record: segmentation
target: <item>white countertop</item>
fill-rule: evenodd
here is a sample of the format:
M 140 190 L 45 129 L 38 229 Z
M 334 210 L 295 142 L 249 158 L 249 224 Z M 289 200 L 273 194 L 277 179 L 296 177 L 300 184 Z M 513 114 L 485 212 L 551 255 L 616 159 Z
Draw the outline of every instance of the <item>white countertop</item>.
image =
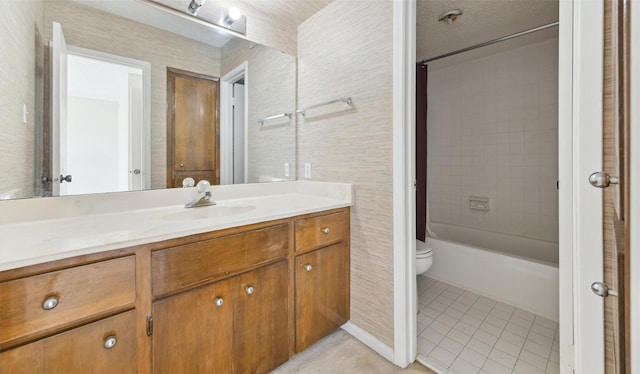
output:
M 158 192 L 150 191 L 120 194 L 108 194 L 88 197 L 33 199 L 20 203 L 0 205 L 4 212 L 10 213 L 14 210 L 17 222 L 13 223 L 8 219 L 0 223 L 0 271 L 66 258 L 144 244 L 206 232 L 343 207 L 352 205 L 351 185 L 333 183 L 289 182 L 258 184 L 250 187 L 236 186 L 215 186 L 211 189 L 217 205 L 186 209 L 183 204 L 175 204 L 176 200 L 183 200 L 187 191 L 177 189 Z M 108 207 L 106 200 L 113 200 L 111 205 L 130 205 L 132 209 L 121 209 L 117 211 L 95 209 L 96 201 Z M 44 220 L 35 215 L 39 208 L 44 210 L 59 209 L 61 218 L 46 214 Z M 162 205 L 164 197 L 171 205 Z

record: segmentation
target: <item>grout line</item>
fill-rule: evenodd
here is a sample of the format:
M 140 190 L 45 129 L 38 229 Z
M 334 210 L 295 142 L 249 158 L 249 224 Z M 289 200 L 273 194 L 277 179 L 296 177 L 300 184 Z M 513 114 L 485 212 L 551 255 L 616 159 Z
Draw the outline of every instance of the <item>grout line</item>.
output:
M 423 292 L 419 294 L 421 298 L 427 298 L 424 308 L 417 313 L 423 313 L 426 307 L 435 302 L 443 305 L 447 304 L 446 308 L 438 313 L 436 317 L 432 318 L 426 315 L 431 320 L 418 335 L 428 340 L 422 333 L 437 320 L 443 313 L 456 321 L 451 327 L 445 324 L 449 328 L 447 332 L 437 345 L 426 355 L 419 353 L 418 358 L 421 356 L 428 362 L 421 362 L 426 365 L 435 364 L 440 361 L 430 358 L 430 353 L 438 347 L 446 351 L 455 357 L 451 363 L 443 372 L 450 371 L 451 367 L 460 356 L 465 349 L 468 349 L 483 357 L 483 361 L 479 369 L 480 371 L 485 366 L 489 359 L 489 355 L 496 349 L 515 359 L 513 366 L 510 370 L 513 371 L 519 360 L 533 366 L 537 366 L 521 359 L 522 354 L 525 349 L 525 345 L 535 325 L 537 315 L 533 314 L 533 319 L 530 321 L 516 314 L 519 308 L 479 295 L 456 286 L 449 285 L 441 281 L 433 280 Z M 456 354 L 451 352 L 441 345 L 441 344 L 451 331 L 455 330 L 455 328 L 473 307 L 476 306 L 475 310 L 481 310 L 485 315 L 481 318 L 473 317 L 481 322 L 478 326 L 472 326 L 474 330 L 465 344 L 462 344 L 450 338 L 463 348 Z M 509 331 L 510 333 L 524 339 L 519 348 L 518 352 L 515 356 L 496 347 L 507 329 L 507 327 L 514 317 L 516 317 L 524 321 L 529 325 L 527 329 L 524 338 L 517 333 Z M 490 346 L 488 354 L 484 355 L 473 348 L 469 344 L 475 337 L 479 330 L 495 339 L 494 344 L 489 344 L 479 339 L 475 339 L 483 343 Z M 545 373 L 552 363 L 551 358 L 551 354 L 553 354 L 553 345 L 557 340 L 557 333 L 559 326 L 556 322 L 554 329 L 554 337 L 550 338 L 545 335 L 539 334 L 547 340 L 551 339 L 551 347 L 546 347 L 549 351 L 546 358 L 535 352 L 526 350 L 534 355 L 545 360 Z M 457 309 L 452 307 L 462 296 L 468 294 L 475 296 L 474 300 L 468 307 L 467 312 L 461 312 Z M 485 322 L 490 326 L 501 330 L 497 336 L 480 328 Z M 497 326 L 486 319 L 493 315 L 497 319 L 505 321 L 504 327 Z M 450 317 L 446 312 L 451 309 L 455 309 L 458 312 L 463 314 L 458 318 Z M 503 305 L 508 306 L 510 310 L 506 317 L 499 317 L 495 315 L 508 313 L 498 306 Z M 448 302 L 439 301 L 440 296 L 450 301 L 449 294 L 458 293 L 452 301 Z M 456 289 L 446 296 L 442 295 L 449 289 Z M 475 364 L 466 359 L 462 359 L 475 367 Z M 503 339 L 504 341 L 515 346 L 515 344 Z M 524 329 L 526 327 L 516 324 L 520 328 Z M 432 295 L 427 296 L 427 292 L 432 292 Z M 487 300 L 492 302 L 490 308 Z M 442 369 L 441 365 L 437 363 L 438 368 Z M 488 307 L 489 311 L 483 311 Z M 466 295 L 464 299 L 469 299 Z M 495 362 L 503 366 L 502 363 Z M 461 302 L 461 304 L 468 305 L 465 303 Z M 480 307 L 477 305 L 485 305 Z M 441 320 L 439 322 L 444 324 Z M 496 314 L 493 314 L 494 310 Z M 436 310 L 438 309 L 430 308 Z M 531 312 L 523 311 L 529 313 Z

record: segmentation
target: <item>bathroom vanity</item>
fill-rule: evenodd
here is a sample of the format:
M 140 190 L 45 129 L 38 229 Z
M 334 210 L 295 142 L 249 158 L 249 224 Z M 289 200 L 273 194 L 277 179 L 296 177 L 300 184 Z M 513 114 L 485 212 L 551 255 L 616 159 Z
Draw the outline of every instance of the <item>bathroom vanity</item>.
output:
M 32 230 L 33 238 L 25 238 L 26 246 L 42 243 L 75 220 L 105 226 L 87 234 L 79 233 L 60 247 L 69 249 L 63 254 L 44 250 L 41 257 L 14 258 L 12 263 L 3 262 L 0 274 L 0 363 L 0 373 L 30 372 L 255 373 L 269 372 L 349 320 L 350 280 L 350 185 L 341 186 L 347 197 L 336 198 L 330 183 L 325 186 L 286 181 L 281 186 L 264 188 L 285 188 L 291 191 L 225 200 L 219 206 L 187 209 L 180 206 L 145 209 L 122 213 L 0 225 L 0 234 Z M 137 229 L 131 229 L 128 240 L 116 241 L 132 220 L 139 220 Z M 0 250 L 4 256 L 12 245 L 19 246 L 17 238 L 8 237 Z M 98 237 L 102 240 L 100 245 L 85 247 Z M 43 227 L 54 227 L 39 234 L 37 230 Z M 166 217 L 178 217 L 180 225 Z M 110 243 L 108 231 L 114 232 Z

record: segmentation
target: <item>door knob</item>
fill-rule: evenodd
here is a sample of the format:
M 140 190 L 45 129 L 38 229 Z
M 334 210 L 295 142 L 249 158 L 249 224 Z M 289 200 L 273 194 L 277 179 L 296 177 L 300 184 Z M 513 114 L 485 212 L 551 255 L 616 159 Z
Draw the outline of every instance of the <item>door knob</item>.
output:
M 72 182 L 72 175 L 68 175 L 64 176 L 65 175 L 60 175 L 60 183 L 65 182 Z
M 617 291 L 609 289 L 607 285 L 602 282 L 596 282 L 592 283 L 591 288 L 592 292 L 597 295 L 602 297 L 613 296 L 618 296 Z
M 133 169 L 133 174 L 137 175 L 141 174 L 141 171 L 139 169 L 135 169 L 134 171 Z
M 618 177 L 612 176 L 604 172 L 600 171 L 592 173 L 589 177 L 589 181 L 592 186 L 599 188 L 603 188 L 607 187 L 611 184 L 618 184 L 619 182 Z

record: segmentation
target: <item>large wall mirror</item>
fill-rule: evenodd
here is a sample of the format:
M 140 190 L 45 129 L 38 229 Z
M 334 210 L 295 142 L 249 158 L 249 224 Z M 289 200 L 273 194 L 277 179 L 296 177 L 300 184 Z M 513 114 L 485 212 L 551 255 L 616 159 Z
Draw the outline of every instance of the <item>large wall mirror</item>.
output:
M 296 57 L 204 26 L 191 19 L 168 13 L 157 20 L 158 9 L 144 1 L 82 0 L 0 0 L 0 190 L 0 199 L 7 199 L 165 188 L 181 185 L 183 177 L 204 178 L 223 184 L 262 182 L 295 179 L 295 115 Z M 204 129 L 190 126 L 203 122 L 216 124 Z

